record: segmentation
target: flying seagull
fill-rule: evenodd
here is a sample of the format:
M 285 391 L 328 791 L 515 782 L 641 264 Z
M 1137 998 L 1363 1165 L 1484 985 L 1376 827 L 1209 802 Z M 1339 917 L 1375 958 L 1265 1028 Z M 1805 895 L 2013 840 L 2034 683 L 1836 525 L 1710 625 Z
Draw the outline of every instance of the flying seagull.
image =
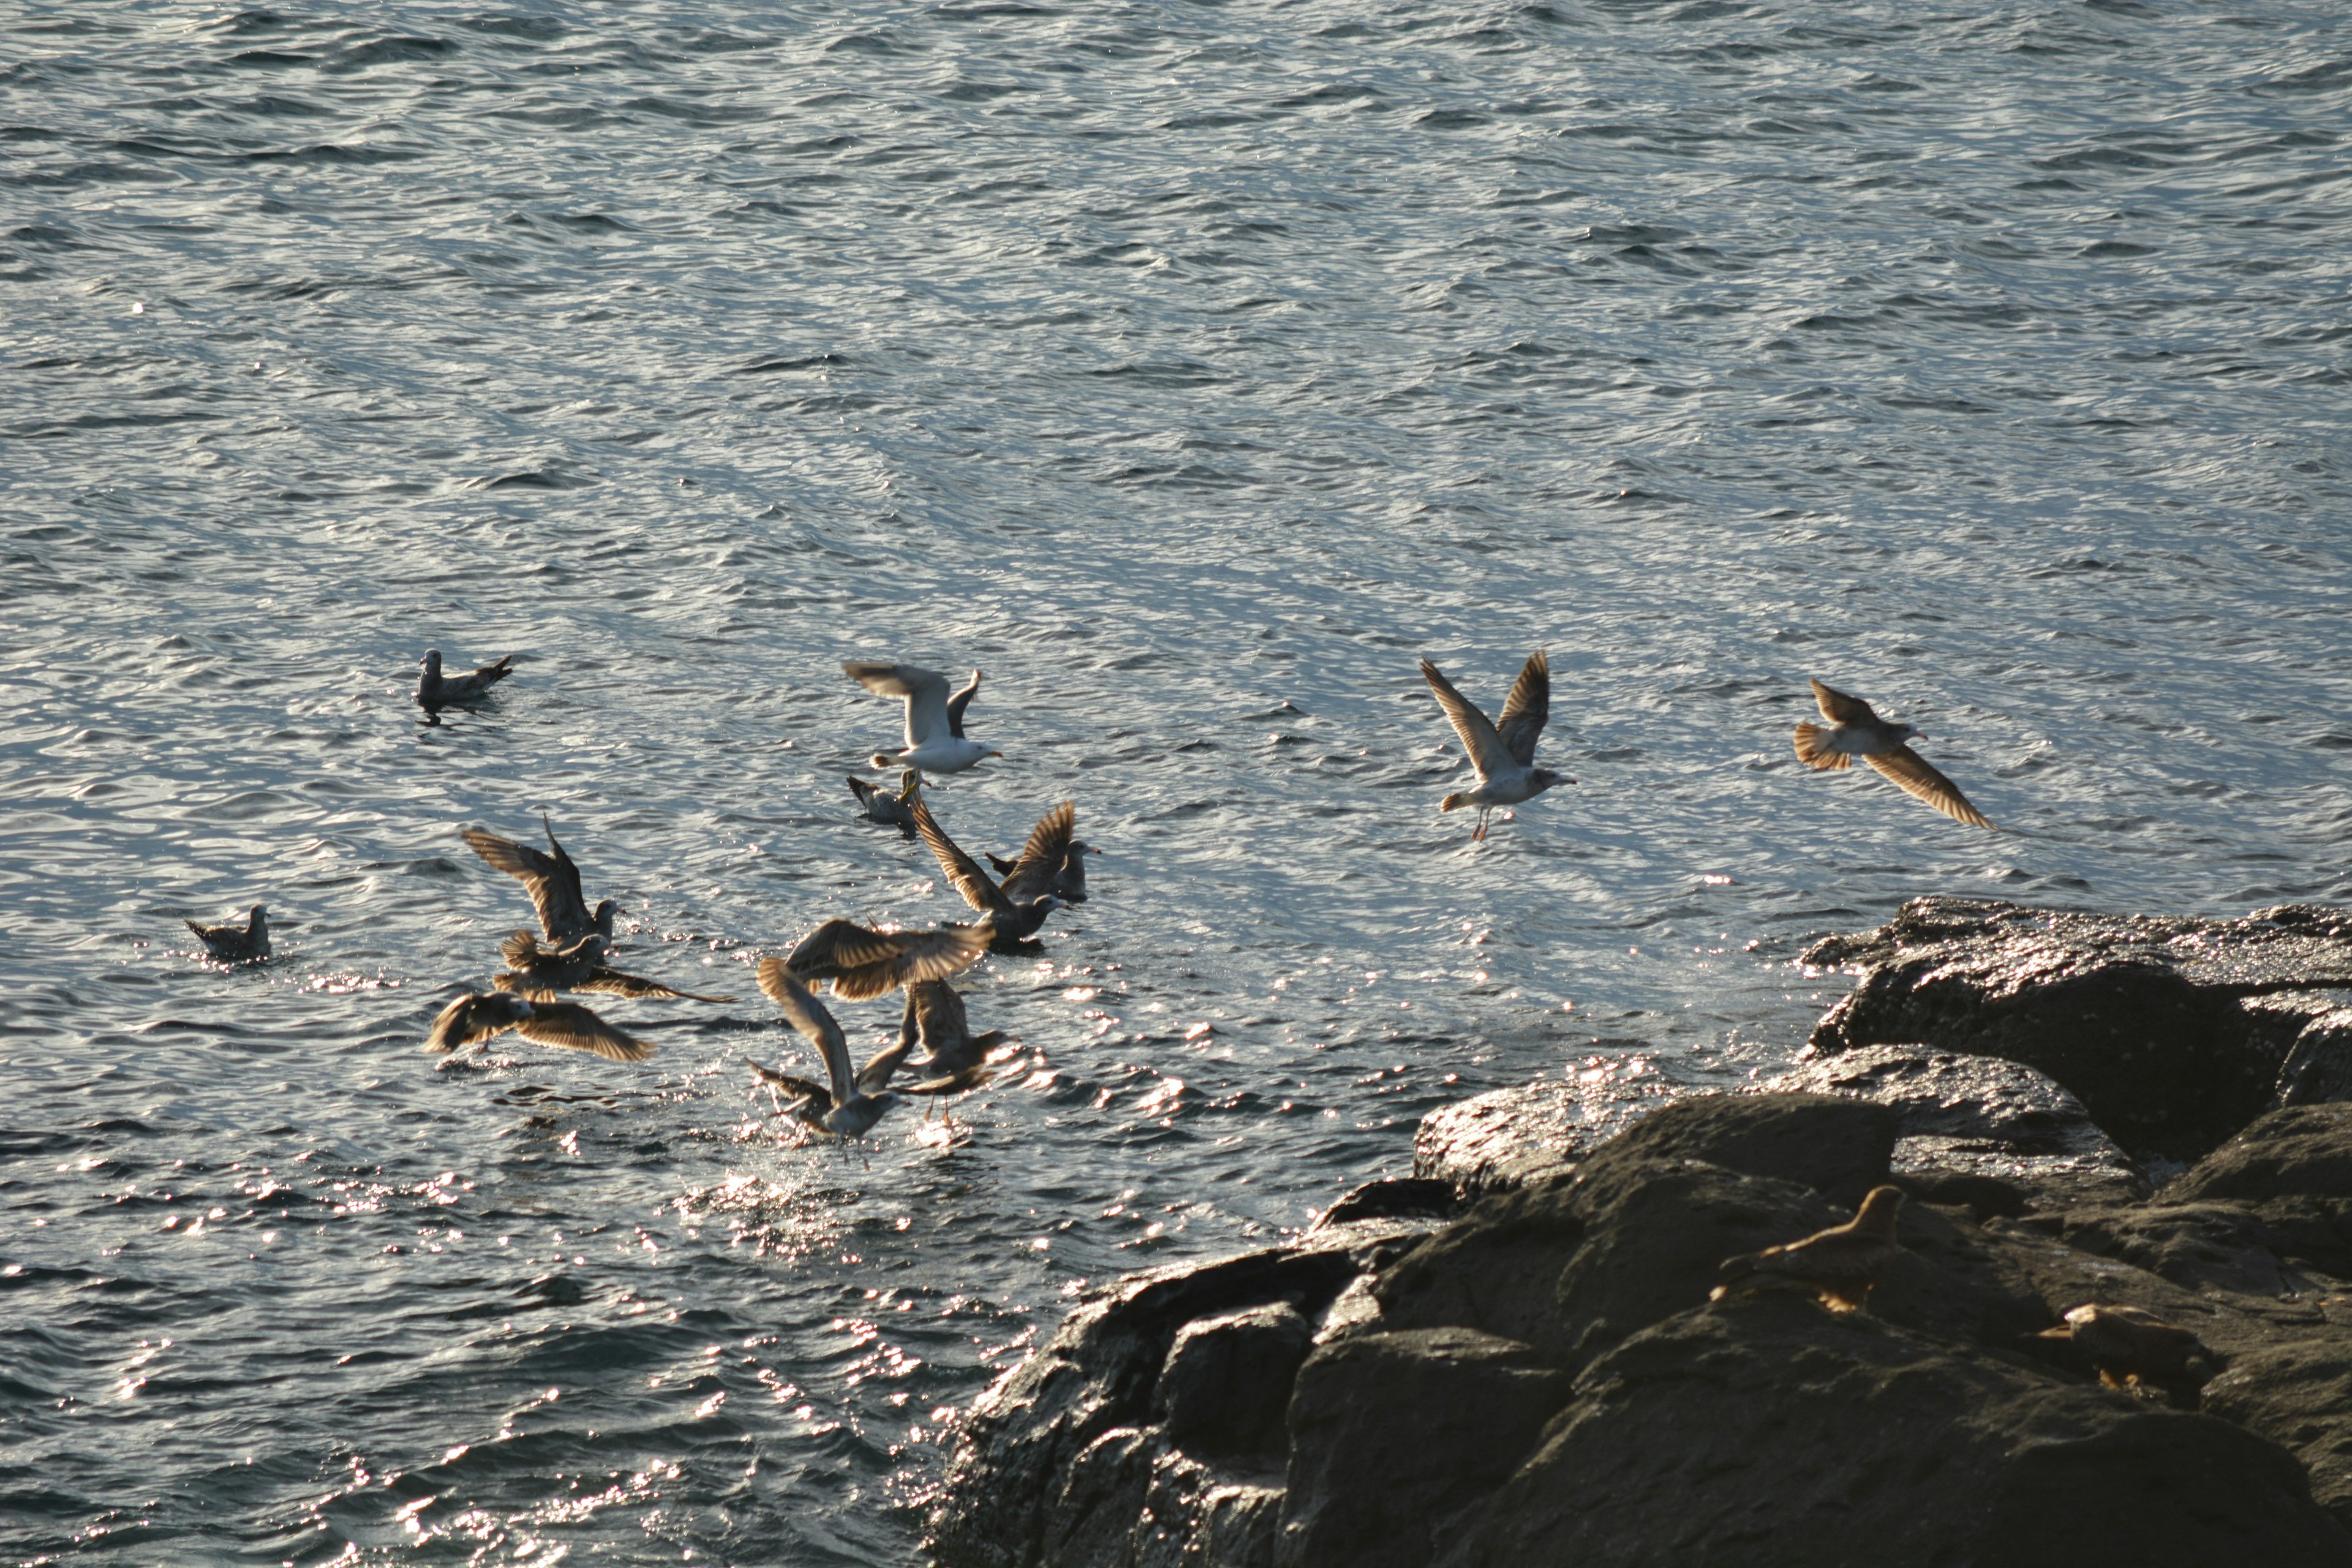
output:
M 838 917 L 820 925 L 782 962 L 793 976 L 802 981 L 830 980 L 835 995 L 851 1001 L 882 996 L 902 985 L 945 978 L 970 965 L 987 951 L 992 931 L 986 922 L 971 926 L 949 925 L 925 931 L 870 930 Z
M 565 944 L 593 931 L 611 942 L 614 938 L 617 906 L 609 899 L 601 901 L 592 913 L 585 902 L 579 868 L 553 837 L 551 826 L 543 814 L 549 846 L 548 852 L 476 828 L 464 831 L 462 839 L 490 866 L 520 880 L 535 905 L 544 933 L 551 943 Z
M 1529 657 L 1507 696 L 1498 725 L 1464 698 L 1432 661 L 1423 658 L 1420 669 L 1462 742 L 1480 782 L 1475 790 L 1448 795 L 1440 803 L 1441 813 L 1475 806 L 1480 813 L 1473 841 L 1485 838 L 1493 809 L 1524 802 L 1558 784 L 1577 782 L 1572 778 L 1532 765 L 1536 746 L 1549 712 L 1549 681 L 1547 652 L 1539 648 Z
M 1879 1275 L 1902 1248 L 1895 1237 L 1896 1221 L 1906 1194 L 1894 1185 L 1873 1187 L 1853 1220 L 1790 1243 L 1726 1260 L 1721 1267 L 1726 1279 L 1710 1292 L 1711 1301 L 1758 1289 L 1791 1287 L 1812 1289 L 1836 1312 L 1863 1310 Z
M 414 700 L 429 711 L 445 706 L 477 702 L 488 695 L 489 689 L 510 673 L 513 655 L 503 656 L 494 663 L 478 668 L 470 674 L 445 677 L 440 650 L 428 648 L 420 660 L 423 669 Z
M 829 1079 L 823 1084 L 752 1065 L 763 1082 L 794 1097 L 786 1112 L 812 1131 L 843 1139 L 862 1139 L 887 1110 L 906 1101 L 886 1086 L 912 1043 L 906 1037 L 870 1061 L 863 1071 L 854 1070 L 844 1032 L 826 1008 L 796 979 L 784 961 L 771 957 L 761 962 L 757 976 L 761 989 L 778 1004 L 793 1027 L 818 1048 Z
M 249 908 L 247 923 L 241 927 L 231 923 L 208 927 L 191 921 L 184 922 L 207 949 L 210 957 L 224 963 L 237 964 L 261 962 L 272 955 L 265 906 L 257 903 Z
M 2201 1381 L 2187 1363 L 2190 1354 L 2211 1355 L 2192 1331 L 2169 1323 L 2145 1310 L 2130 1306 L 2087 1303 L 2065 1312 L 2063 1325 L 2042 1331 L 2038 1338 L 2071 1340 L 2098 1371 L 2102 1383 L 2110 1387 L 2133 1390 L 2147 1384 L 2174 1393 Z
M 877 753 L 870 760 L 877 768 L 897 766 L 931 773 L 961 773 L 986 758 L 1003 753 L 965 738 L 962 715 L 981 684 L 982 673 L 975 668 L 970 684 L 950 696 L 945 674 L 908 665 L 855 661 L 844 663 L 845 672 L 873 692 L 904 699 L 906 749 L 894 756 Z
M 985 857 L 1002 879 L 1001 887 L 1007 896 L 1017 901 L 1050 893 L 1067 906 L 1087 901 L 1085 857 L 1101 852 L 1082 841 L 1072 839 L 1058 868 L 1030 862 L 1025 850 L 1023 857 L 1012 860 L 990 853 Z
M 1821 713 L 1833 727 L 1826 730 L 1810 722 L 1799 722 L 1794 730 L 1794 747 L 1799 759 L 1811 769 L 1834 771 L 1847 769 L 1856 755 L 1910 794 L 1947 816 L 1971 826 L 1993 828 L 1950 780 L 1911 750 L 1906 741 L 1924 737 L 1915 726 L 1882 721 L 1866 702 L 1812 679 L 1810 684 Z
M 959 1095 L 983 1085 L 991 1076 L 987 1063 L 990 1053 L 1011 1038 L 997 1029 L 977 1036 L 971 1034 L 964 1000 L 944 981 L 928 981 L 908 987 L 900 1032 L 901 1047 L 919 1043 L 927 1055 L 906 1068 L 919 1079 L 906 1087 L 905 1093 L 928 1096 Z
M 512 1029 L 537 1042 L 591 1053 L 616 1061 L 638 1061 L 652 1054 L 655 1045 L 633 1037 L 609 1025 L 583 1005 L 546 1000 L 533 1000 L 504 991 L 462 995 L 448 1005 L 436 1018 L 425 1050 L 443 1054 Z
M 732 1002 L 733 997 L 688 993 L 654 981 L 615 971 L 603 963 L 609 945 L 603 934 L 592 931 L 563 947 L 541 947 L 528 931 L 516 931 L 501 944 L 501 956 L 509 970 L 494 977 L 493 984 L 499 991 L 514 993 L 535 1001 L 551 1000 L 561 992 L 574 990 L 612 994 L 630 998 L 670 998 L 718 1003 Z
M 915 823 L 908 804 L 916 797 L 920 786 L 921 774 L 913 768 L 902 772 L 899 791 L 894 794 L 881 786 L 850 774 L 846 782 L 860 804 L 860 814 L 865 819 L 879 824 L 898 827 L 905 837 L 913 838 L 916 833 Z
M 987 917 L 993 950 L 1018 953 L 1032 951 L 1021 945 L 1034 934 L 1060 901 L 1047 892 L 1019 900 L 1008 894 L 943 832 L 922 800 L 910 807 L 919 834 L 935 857 L 948 880 L 973 909 Z M 1064 800 L 1037 823 L 1024 848 L 1021 862 L 1038 868 L 1058 868 L 1066 858 L 1075 819 L 1075 803 Z

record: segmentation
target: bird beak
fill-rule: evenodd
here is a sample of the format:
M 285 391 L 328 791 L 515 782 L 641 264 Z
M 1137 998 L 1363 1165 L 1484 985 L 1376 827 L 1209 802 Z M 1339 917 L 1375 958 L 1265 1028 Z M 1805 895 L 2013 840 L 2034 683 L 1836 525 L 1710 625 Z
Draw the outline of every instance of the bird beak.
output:
M 1003 760 L 1004 754 L 999 751 L 992 749 L 986 754 L 990 756 Z

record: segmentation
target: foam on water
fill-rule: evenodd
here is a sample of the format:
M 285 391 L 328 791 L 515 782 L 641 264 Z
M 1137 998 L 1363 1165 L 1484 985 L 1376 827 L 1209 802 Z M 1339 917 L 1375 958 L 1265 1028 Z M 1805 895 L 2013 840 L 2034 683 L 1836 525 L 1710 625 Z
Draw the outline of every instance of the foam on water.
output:
M 1472 1090 L 1560 1070 L 1723 1082 L 1780 1061 L 1840 983 L 1787 966 L 1803 942 L 1932 890 L 2194 911 L 2352 897 L 2352 654 L 2345 410 L 2352 29 L 2340 6 L 1653 5 L 388 5 L 245 11 L 0 4 L 0 880 L 14 964 L 0 1148 L 0 1521 L 13 1556 L 107 1562 L 907 1561 L 949 1413 L 1055 1322 L 1078 1283 L 1278 1236 L 1360 1178 L 1405 1170 L 1418 1115 Z M 972 729 L 1009 758 L 940 785 L 934 808 L 969 848 L 1010 849 L 1054 799 L 1076 798 L 1097 893 L 1048 927 L 1046 958 L 973 973 L 972 1024 L 1019 1033 L 1036 1064 L 964 1104 L 960 1143 L 887 1121 L 870 1159 L 779 1148 L 740 1058 L 806 1061 L 748 969 L 831 914 L 925 922 L 960 912 L 919 846 L 856 819 L 843 777 L 898 728 L 836 666 L 866 656 L 988 671 Z M 479 984 L 528 905 L 457 840 L 468 825 L 529 837 L 541 808 L 634 928 L 625 965 L 739 1004 L 598 1004 L 664 1047 L 640 1068 L 500 1042 L 441 1064 L 415 1049 L 451 986 Z M 1461 761 L 1412 666 L 1425 653 L 1490 710 L 1538 643 L 1556 672 L 1547 763 L 1578 775 L 1476 847 L 1433 809 Z M 1871 777 L 1801 778 L 1787 741 L 1812 674 L 1874 700 L 2009 832 L 1960 828 Z M 424 727 L 405 699 L 421 649 L 521 659 L 489 709 Z M 195 963 L 179 921 L 268 903 L 279 957 L 237 973 Z M 896 1011 L 842 1006 L 861 1050 Z

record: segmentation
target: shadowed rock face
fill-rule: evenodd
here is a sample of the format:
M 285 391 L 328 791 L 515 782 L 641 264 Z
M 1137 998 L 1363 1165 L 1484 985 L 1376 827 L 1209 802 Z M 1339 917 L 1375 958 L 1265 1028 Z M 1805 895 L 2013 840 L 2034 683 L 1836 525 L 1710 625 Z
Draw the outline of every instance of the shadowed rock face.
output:
M 2340 911 L 2286 906 L 2235 921 L 2118 917 L 2032 909 L 1994 901 L 1922 898 L 1877 931 L 1827 939 L 1804 955 L 1810 965 L 1861 969 L 1860 984 L 1815 1026 L 1809 1047 L 1825 1056 L 1883 1044 L 1911 1044 L 2021 1062 L 2066 1086 L 2106 1132 L 2134 1155 L 2194 1160 L 2272 1105 L 2352 1079 L 2352 1027 L 2305 1035 L 2331 1008 L 2322 992 L 2352 988 L 2352 920 Z M 2298 1073 L 2282 1076 L 2292 1056 Z

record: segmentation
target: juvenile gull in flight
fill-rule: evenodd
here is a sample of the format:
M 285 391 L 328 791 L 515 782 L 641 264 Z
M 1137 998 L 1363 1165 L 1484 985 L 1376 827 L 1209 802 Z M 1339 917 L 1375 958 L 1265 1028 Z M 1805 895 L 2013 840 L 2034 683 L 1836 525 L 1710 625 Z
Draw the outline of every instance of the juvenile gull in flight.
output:
M 248 963 L 268 959 L 271 952 L 266 910 L 260 903 L 250 906 L 247 925 L 226 924 L 207 927 L 190 920 L 184 922 L 206 948 L 211 958 L 225 963 Z
M 549 846 L 548 852 L 476 828 L 462 833 L 465 842 L 491 867 L 520 880 L 535 905 L 545 936 L 554 944 L 567 943 L 593 931 L 614 940 L 617 905 L 607 898 L 591 912 L 585 902 L 579 868 L 556 840 L 543 814 Z
M 1462 742 L 1480 782 L 1474 790 L 1448 795 L 1440 803 L 1441 813 L 1475 806 L 1480 813 L 1473 841 L 1486 837 L 1490 816 L 1496 806 L 1519 804 L 1559 783 L 1575 784 L 1574 778 L 1532 765 L 1536 746 L 1549 716 L 1549 682 L 1547 653 L 1539 648 L 1530 655 L 1508 694 L 1499 722 L 1490 721 L 1482 710 L 1465 699 L 1431 660 L 1422 659 L 1420 669 Z
M 419 705 L 429 710 L 450 705 L 468 703 L 484 699 L 494 685 L 511 672 L 512 655 L 503 656 L 494 663 L 478 668 L 469 674 L 444 677 L 442 657 L 438 649 L 428 649 L 420 661 L 423 668 L 415 700 Z
M 1870 1190 L 1853 1219 L 1795 1241 L 1726 1260 L 1721 1267 L 1726 1279 L 1710 1294 L 1711 1301 L 1752 1289 L 1793 1287 L 1811 1289 L 1836 1312 L 1863 1310 L 1880 1274 L 1902 1248 L 1895 1235 L 1904 1194 L 1898 1187 L 1882 1184 Z
M 558 993 L 572 990 L 612 994 L 632 998 L 672 998 L 726 1004 L 733 997 L 688 993 L 651 980 L 613 970 L 603 963 L 609 944 L 601 933 L 591 931 L 564 947 L 542 947 L 530 932 L 518 930 L 501 944 L 501 956 L 509 969 L 493 978 L 494 988 L 538 1001 L 552 999 Z
M 1060 902 L 1048 892 L 1016 900 L 945 835 L 924 803 L 919 799 L 911 808 L 919 833 L 950 882 L 974 910 L 984 915 L 992 932 L 992 946 L 996 952 L 1019 953 L 1033 951 L 1024 946 Z M 1066 858 L 1075 821 L 1075 803 L 1066 800 L 1048 812 L 1034 828 L 1018 865 L 1058 868 Z
M 860 804 L 860 814 L 865 819 L 879 824 L 898 827 L 905 837 L 913 838 L 916 833 L 915 823 L 908 803 L 915 798 L 919 788 L 921 774 L 913 768 L 902 772 L 899 790 L 895 794 L 881 786 L 850 774 L 846 782 Z
M 970 1031 L 964 1001 L 945 981 L 929 981 L 908 986 L 900 1032 L 901 1047 L 919 1043 L 927 1055 L 906 1068 L 919 1079 L 906 1088 L 906 1094 L 951 1097 L 982 1086 L 991 1077 L 987 1063 L 990 1053 L 1011 1038 L 997 1029 L 974 1037 Z
M 1867 702 L 1811 679 L 1810 684 L 1821 713 L 1833 726 L 1828 730 L 1810 722 L 1799 722 L 1794 730 L 1794 747 L 1799 759 L 1811 769 L 1834 771 L 1848 769 L 1856 754 L 1908 793 L 1948 816 L 1972 826 L 1991 828 L 1995 826 L 1976 809 L 1951 781 L 1911 750 L 1906 742 L 1912 738 L 1925 738 L 1915 726 L 1880 720 Z
M 425 1049 L 430 1053 L 442 1054 L 512 1029 L 537 1042 L 591 1053 L 616 1061 L 638 1061 L 650 1055 L 656 1047 L 614 1028 L 582 1005 L 548 1000 L 532 1000 L 504 991 L 464 994 L 449 1004 L 436 1018 Z
M 898 766 L 931 773 L 951 773 L 967 770 L 984 758 L 1003 753 L 964 737 L 963 714 L 982 681 L 981 672 L 975 669 L 970 684 L 950 697 L 945 674 L 908 665 L 854 661 L 844 663 L 845 672 L 873 692 L 904 699 L 906 749 L 894 756 L 877 753 L 870 760 L 877 768 Z
M 835 994 L 849 1001 L 882 996 L 900 986 L 949 976 L 970 965 L 987 951 L 992 931 L 986 923 L 970 926 L 950 925 L 926 931 L 870 930 L 836 917 L 819 926 L 782 962 L 792 975 L 802 981 L 830 980 Z
M 1087 901 L 1085 856 L 1101 852 L 1082 841 L 1072 839 L 1058 868 L 1030 862 L 1026 850 L 1020 858 L 1009 859 L 988 853 L 986 859 L 1003 879 L 1001 887 L 1007 896 L 1018 901 L 1050 893 L 1066 905 L 1074 905 Z
M 784 961 L 772 957 L 761 961 L 756 976 L 762 990 L 780 1006 L 793 1027 L 816 1047 L 825 1066 L 828 1082 L 822 1084 L 751 1064 L 762 1080 L 794 1098 L 786 1112 L 812 1131 L 845 1139 L 861 1139 L 892 1108 L 904 1102 L 904 1097 L 887 1089 L 887 1081 L 912 1045 L 902 1030 L 900 1040 L 876 1057 L 862 1071 L 854 1070 L 844 1032 L 826 1008 L 796 979 Z

